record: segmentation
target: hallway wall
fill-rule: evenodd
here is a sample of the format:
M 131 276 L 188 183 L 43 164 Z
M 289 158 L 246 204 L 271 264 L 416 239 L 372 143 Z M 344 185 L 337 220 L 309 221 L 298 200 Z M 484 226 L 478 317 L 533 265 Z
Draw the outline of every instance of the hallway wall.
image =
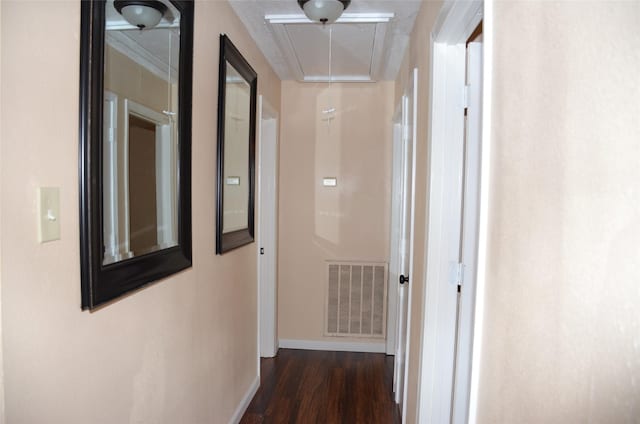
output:
M 485 313 L 480 374 L 478 423 L 512 422 L 565 423 L 569 422 L 632 423 L 640 418 L 640 281 L 640 184 L 640 2 L 501 2 L 495 2 L 493 76 L 493 125 L 491 129 L 491 168 Z
M 392 102 L 394 85 L 390 82 L 368 83 L 353 83 L 315 84 L 284 81 L 282 85 L 282 123 L 280 149 L 280 161 L 278 331 L 280 339 L 343 341 L 366 341 L 362 339 L 323 337 L 326 284 L 326 260 L 388 261 L 391 168 Z M 321 119 L 328 115 L 321 112 L 333 105 L 337 111 L 329 127 Z M 337 187 L 322 187 L 322 177 L 337 177 Z
M 215 200 L 217 88 L 219 32 L 226 32 L 258 73 L 258 91 L 278 110 L 280 106 L 280 82 L 226 1 L 196 1 L 193 89 L 193 267 L 161 281 L 91 313 L 80 311 L 78 188 L 78 112 L 80 1 L 9 1 L 0 2 L 1 28 L 1 50 L 0 209 L 0 279 L 2 283 L 2 325 L 6 410 L 5 422 L 66 424 L 83 423 L 226 423 L 256 377 L 256 247 L 254 243 L 222 256 L 215 256 Z M 61 240 L 44 244 L 36 242 L 36 188 L 42 186 L 60 186 Z

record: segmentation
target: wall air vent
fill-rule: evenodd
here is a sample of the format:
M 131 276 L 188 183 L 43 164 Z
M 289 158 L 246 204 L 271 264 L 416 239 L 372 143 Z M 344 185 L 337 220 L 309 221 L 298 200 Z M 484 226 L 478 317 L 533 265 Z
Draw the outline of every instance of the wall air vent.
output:
M 339 336 L 381 338 L 386 338 L 387 282 L 387 264 L 378 262 L 356 262 L 328 261 L 327 266 L 327 290 L 325 314 L 326 318 L 325 336 Z

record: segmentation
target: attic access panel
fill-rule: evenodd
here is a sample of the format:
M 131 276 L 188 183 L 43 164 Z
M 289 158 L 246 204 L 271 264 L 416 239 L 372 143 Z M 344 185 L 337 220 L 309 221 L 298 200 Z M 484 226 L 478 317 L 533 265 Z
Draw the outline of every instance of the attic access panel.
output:
M 346 22 L 340 22 L 327 26 L 313 23 L 305 19 L 299 20 L 295 16 L 269 15 L 265 17 L 271 25 L 270 27 L 291 74 L 298 80 L 304 82 L 329 81 L 329 37 L 332 30 L 332 60 L 331 73 L 333 81 L 372 82 L 381 79 L 383 49 L 389 21 L 394 15 L 368 17 L 353 16 Z
M 329 76 L 329 59 L 330 31 L 332 31 L 331 40 L 331 74 L 335 80 L 372 80 L 372 74 L 373 50 L 376 32 L 376 24 L 340 24 L 329 26 L 301 24 L 286 24 L 285 28 L 292 45 L 295 56 L 299 64 L 305 81 L 327 80 Z

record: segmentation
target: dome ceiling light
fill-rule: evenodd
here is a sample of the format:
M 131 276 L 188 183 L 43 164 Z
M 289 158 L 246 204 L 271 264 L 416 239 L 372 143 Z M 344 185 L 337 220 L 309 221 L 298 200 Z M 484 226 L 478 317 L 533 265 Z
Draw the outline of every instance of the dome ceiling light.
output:
M 312 21 L 324 24 L 335 22 L 342 14 L 344 10 L 348 7 L 351 1 L 349 0 L 298 0 L 298 3 L 303 10 L 306 16 Z
M 114 0 L 114 8 L 124 17 L 126 21 L 142 30 L 155 27 L 160 21 L 167 11 L 167 6 L 161 2 L 156 0 Z

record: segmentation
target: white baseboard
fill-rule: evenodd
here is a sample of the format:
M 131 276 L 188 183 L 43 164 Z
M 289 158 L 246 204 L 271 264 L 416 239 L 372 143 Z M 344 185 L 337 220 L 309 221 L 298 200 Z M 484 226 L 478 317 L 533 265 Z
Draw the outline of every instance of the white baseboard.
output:
M 386 345 L 384 341 L 380 342 L 343 342 L 335 341 L 313 340 L 283 339 L 279 339 L 279 348 L 330 351 L 345 351 L 356 352 L 379 353 L 386 353 Z
M 239 423 L 252 400 L 258 389 L 260 385 L 260 377 L 256 376 L 255 380 L 253 381 L 245 395 L 236 409 L 229 423 L 237 424 Z

